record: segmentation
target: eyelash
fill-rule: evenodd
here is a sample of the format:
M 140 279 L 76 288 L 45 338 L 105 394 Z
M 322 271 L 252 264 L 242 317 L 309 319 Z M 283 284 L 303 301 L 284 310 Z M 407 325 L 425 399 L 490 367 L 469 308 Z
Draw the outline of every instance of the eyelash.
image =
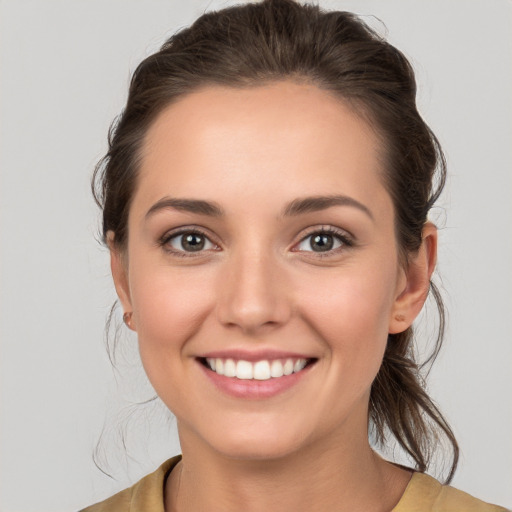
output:
M 215 245 L 214 242 L 211 242 L 209 236 L 203 231 L 197 228 L 185 228 L 174 232 L 166 233 L 159 241 L 159 245 L 163 248 L 165 252 L 172 254 L 174 256 L 180 257 L 191 258 L 201 256 L 202 251 L 198 251 L 196 255 L 194 252 L 180 251 L 169 247 L 168 245 L 171 240 L 180 236 L 187 235 L 196 235 L 201 236 L 205 238 Z
M 341 250 L 354 246 L 354 240 L 347 232 L 339 230 L 330 226 L 323 226 L 311 231 L 301 238 L 297 245 L 299 245 L 309 238 L 315 235 L 330 235 L 337 239 L 341 242 L 341 246 L 335 249 L 323 252 L 305 251 L 314 253 L 315 257 L 324 258 L 336 254 Z M 165 234 L 158 243 L 166 252 L 178 257 L 192 258 L 201 256 L 204 251 L 197 251 L 197 253 L 178 250 L 170 248 L 168 245 L 171 240 L 177 237 L 190 234 L 202 236 L 215 245 L 210 239 L 207 233 L 197 228 L 189 228 Z M 293 252 L 302 252 L 297 250 Z
M 341 243 L 340 247 L 323 252 L 305 251 L 315 254 L 315 257 L 322 258 L 326 258 L 334 255 L 346 249 L 354 246 L 354 241 L 351 235 L 346 232 L 330 226 L 322 226 L 320 229 L 316 228 L 303 236 L 297 245 L 299 245 L 306 240 L 316 235 L 328 235 L 338 239 Z M 293 252 L 299 252 L 298 250 Z

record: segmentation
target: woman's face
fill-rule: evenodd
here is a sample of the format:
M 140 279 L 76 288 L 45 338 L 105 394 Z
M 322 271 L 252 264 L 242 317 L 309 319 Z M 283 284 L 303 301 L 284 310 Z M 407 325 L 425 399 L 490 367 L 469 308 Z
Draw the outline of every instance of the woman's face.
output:
M 177 417 L 182 446 L 187 443 L 237 458 L 271 458 L 290 454 L 306 446 L 338 442 L 341 436 L 365 437 L 370 386 L 380 367 L 389 332 L 403 330 L 410 324 L 401 312 L 408 279 L 399 264 L 391 199 L 383 184 L 378 142 L 374 132 L 343 103 L 315 86 L 281 82 L 243 90 L 212 86 L 186 96 L 162 112 L 147 133 L 136 191 L 130 211 L 127 253 L 122 258 L 113 250 L 113 273 L 125 311 L 133 311 L 133 328 L 137 330 L 143 367 L 159 396 Z

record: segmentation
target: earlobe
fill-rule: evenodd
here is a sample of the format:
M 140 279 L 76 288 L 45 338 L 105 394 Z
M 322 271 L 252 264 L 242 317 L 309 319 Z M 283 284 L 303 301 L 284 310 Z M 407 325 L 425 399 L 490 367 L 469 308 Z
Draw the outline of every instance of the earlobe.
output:
M 413 322 L 420 312 L 425 302 L 429 292 L 430 286 L 430 280 L 435 268 L 437 256 L 437 229 L 432 223 L 427 222 L 423 228 L 421 245 L 417 253 L 410 258 L 408 268 L 404 270 L 405 274 L 405 283 L 402 281 L 397 291 L 397 295 L 391 313 L 389 323 L 389 333 L 394 334 L 405 331 Z
M 115 288 L 124 312 L 123 319 L 128 327 L 136 331 L 132 317 L 133 308 L 132 307 L 128 276 L 128 268 L 125 256 L 119 248 L 114 244 L 114 233 L 110 230 L 107 234 L 107 242 L 110 252 L 111 270 Z M 129 316 L 129 322 L 125 321 Z

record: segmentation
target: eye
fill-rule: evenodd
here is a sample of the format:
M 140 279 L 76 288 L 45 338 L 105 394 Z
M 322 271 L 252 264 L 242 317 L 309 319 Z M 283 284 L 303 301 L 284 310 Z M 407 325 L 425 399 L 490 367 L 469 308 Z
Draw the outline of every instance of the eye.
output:
M 164 236 L 161 242 L 161 244 L 167 251 L 180 256 L 185 256 L 185 253 L 196 253 L 207 250 L 215 249 L 217 246 L 202 232 L 196 229 L 176 232 Z
M 337 252 L 337 250 L 343 247 L 349 247 L 353 245 L 352 241 L 348 235 L 344 232 L 329 227 L 314 231 L 301 240 L 296 249 L 300 251 L 322 253 Z

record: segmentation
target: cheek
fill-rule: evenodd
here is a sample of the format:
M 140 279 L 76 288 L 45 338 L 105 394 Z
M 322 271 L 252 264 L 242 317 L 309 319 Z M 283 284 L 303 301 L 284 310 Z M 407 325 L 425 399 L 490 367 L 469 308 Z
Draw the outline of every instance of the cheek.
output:
M 161 367 L 178 362 L 180 356 L 184 356 L 183 349 L 186 345 L 187 341 L 197 333 L 211 308 L 212 300 L 205 284 L 210 279 L 198 267 L 188 272 L 175 272 L 163 265 L 152 267 L 148 265 L 143 273 L 131 275 L 131 285 L 132 299 L 141 355 L 145 367 Z M 149 374 L 152 368 L 147 368 Z
M 372 380 L 380 366 L 388 338 L 389 316 L 393 305 L 394 291 L 394 274 L 393 267 L 383 272 L 372 271 L 373 267 L 361 272 L 355 269 L 331 274 L 323 282 L 317 279 L 305 284 L 301 294 L 301 311 L 308 323 L 324 342 L 336 368 L 342 367 L 345 376 L 350 377 L 355 386 L 361 380 Z

